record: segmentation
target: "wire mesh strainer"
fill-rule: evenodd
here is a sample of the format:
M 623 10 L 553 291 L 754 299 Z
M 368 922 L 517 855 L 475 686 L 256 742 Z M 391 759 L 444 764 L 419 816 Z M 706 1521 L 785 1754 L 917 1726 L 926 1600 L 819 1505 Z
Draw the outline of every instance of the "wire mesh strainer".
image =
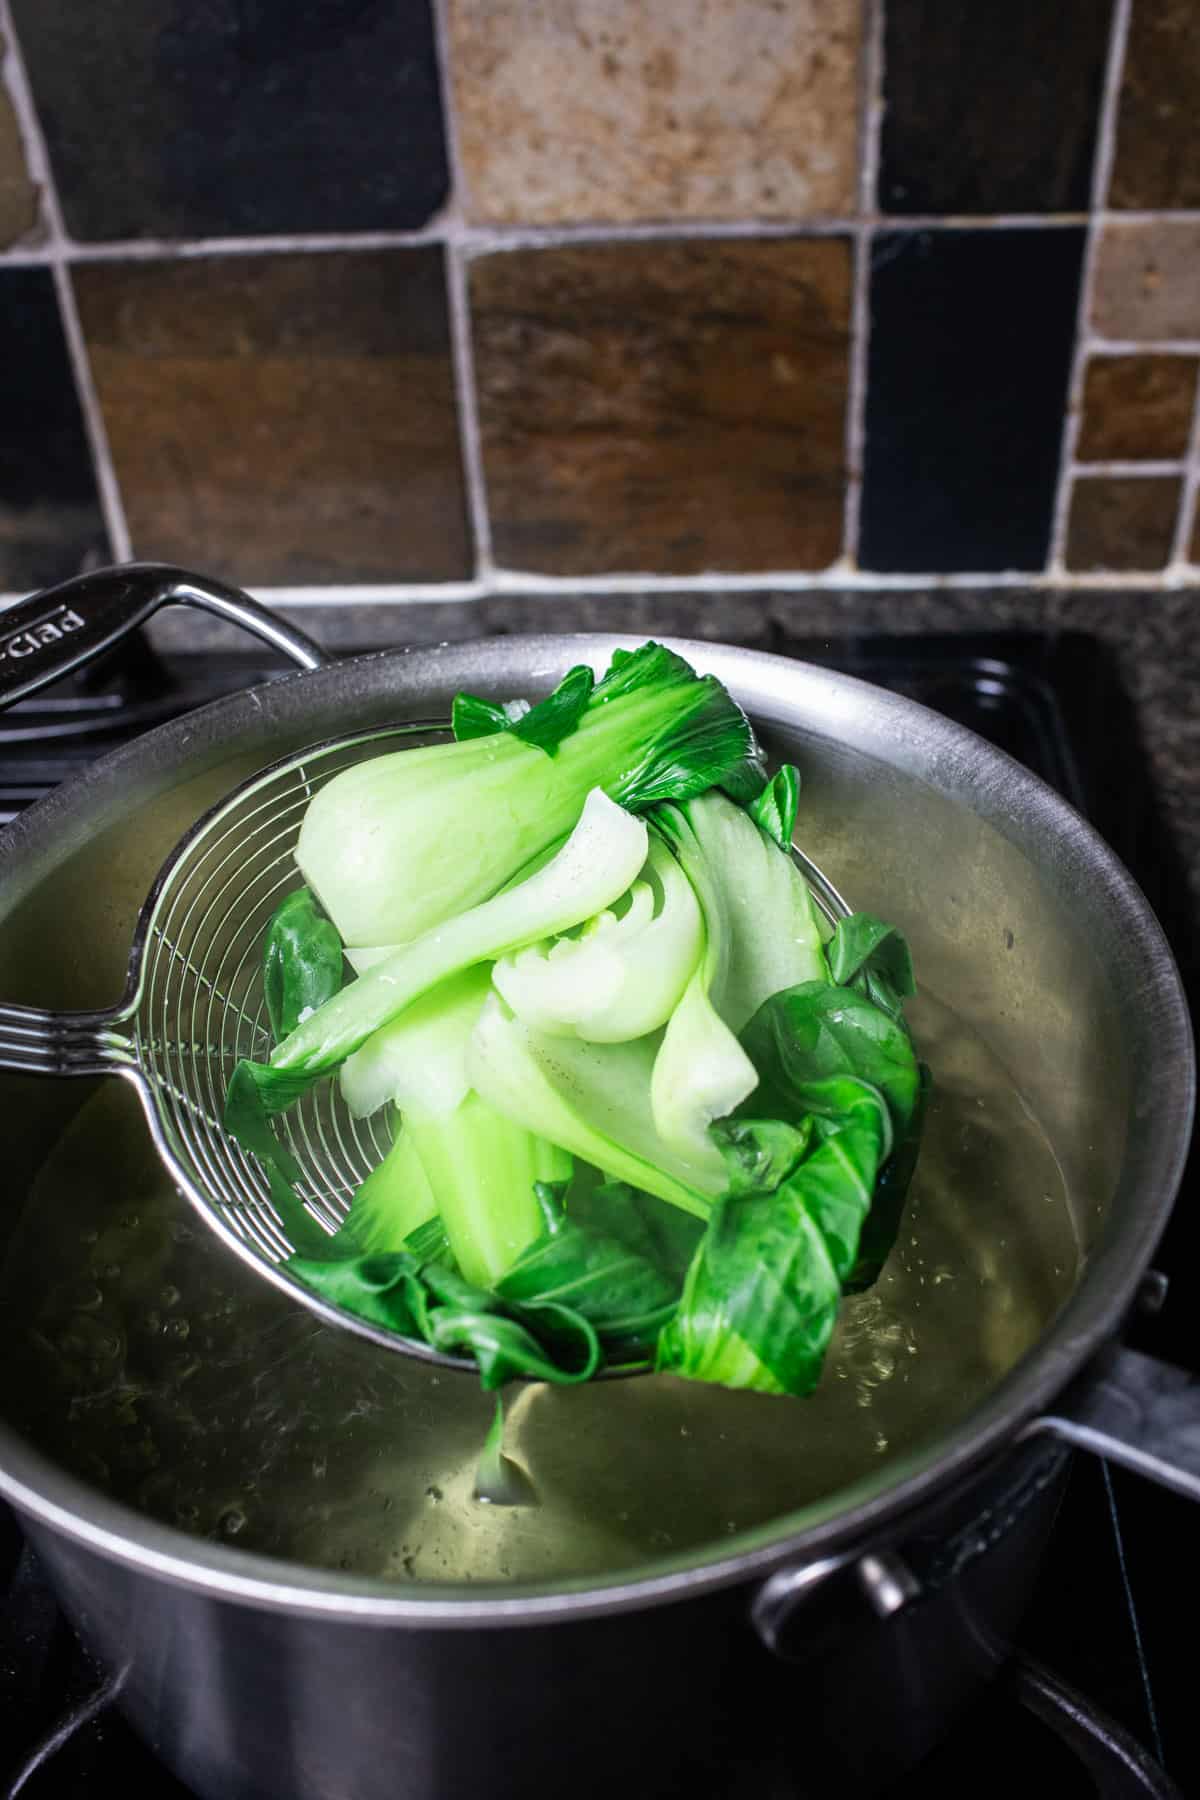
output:
M 318 745 L 282 760 L 239 786 L 198 821 L 165 862 L 139 914 L 131 948 L 126 992 L 117 1006 L 105 1011 L 62 1013 L 0 1003 L 0 1070 L 80 1077 L 116 1073 L 136 1086 L 159 1154 L 181 1192 L 241 1259 L 325 1318 L 378 1342 L 454 1366 L 475 1366 L 395 1335 L 329 1305 L 279 1267 L 295 1247 L 262 1168 L 221 1126 L 225 1092 L 239 1059 L 266 1060 L 271 1044 L 263 986 L 262 955 L 266 924 L 286 893 L 301 883 L 293 856 L 305 810 L 316 791 L 349 765 L 380 752 L 436 741 L 448 735 L 444 727 L 417 724 L 382 728 Z M 355 1189 L 382 1160 L 391 1142 L 388 1111 L 357 1121 L 343 1103 L 337 1081 L 319 1083 L 275 1123 L 301 1172 L 296 1187 L 306 1213 L 330 1234 L 343 1222 Z
M 293 856 L 306 807 L 321 786 L 364 757 L 449 737 L 444 722 L 389 725 L 320 743 L 279 761 L 238 786 L 195 824 L 164 863 L 138 916 L 123 999 L 111 1009 L 68 1013 L 0 1003 L 0 1071 L 65 1076 L 119 1075 L 136 1087 L 158 1152 L 178 1188 L 223 1241 L 248 1265 L 324 1319 L 381 1344 L 446 1366 L 474 1369 L 473 1361 L 434 1350 L 337 1308 L 291 1276 L 282 1265 L 292 1253 L 300 1212 L 283 1217 L 264 1169 L 221 1126 L 226 1090 L 239 1059 L 266 1060 L 270 1045 L 261 958 L 266 925 L 286 893 L 301 883 Z M 320 648 L 237 590 L 165 565 L 128 565 L 78 578 L 7 610 L 9 637 L 0 642 L 0 707 L 11 704 L 103 650 L 168 603 L 201 607 L 264 637 L 305 669 L 320 666 Z M 391 1109 L 357 1121 L 344 1104 L 337 1081 L 318 1082 L 275 1125 L 299 1169 L 296 1190 L 304 1213 L 329 1235 L 343 1222 L 355 1191 L 390 1148 Z M 798 851 L 794 855 L 831 923 L 850 910 L 819 869 Z
M 335 1308 L 280 1267 L 296 1246 L 261 1166 L 220 1124 L 229 1080 L 239 1059 L 266 1060 L 271 1046 L 263 984 L 262 953 L 267 923 L 286 893 L 301 883 L 294 856 L 304 812 L 316 792 L 341 771 L 371 755 L 446 739 L 446 726 L 426 723 L 381 728 L 313 746 L 248 779 L 202 817 L 165 862 L 141 910 L 134 933 L 125 996 L 112 1010 L 64 1013 L 0 1003 L 0 1070 L 86 1077 L 116 1072 L 137 1087 L 157 1149 L 177 1186 L 219 1236 L 246 1262 L 322 1317 L 374 1341 L 448 1366 L 474 1368 L 470 1359 L 446 1355 Z M 335 1080 L 312 1087 L 275 1125 L 301 1172 L 295 1186 L 308 1216 L 331 1235 L 344 1219 L 356 1188 L 383 1159 L 391 1143 L 389 1108 L 361 1121 L 350 1114 Z M 849 909 L 819 869 L 795 852 L 824 912 L 833 920 Z

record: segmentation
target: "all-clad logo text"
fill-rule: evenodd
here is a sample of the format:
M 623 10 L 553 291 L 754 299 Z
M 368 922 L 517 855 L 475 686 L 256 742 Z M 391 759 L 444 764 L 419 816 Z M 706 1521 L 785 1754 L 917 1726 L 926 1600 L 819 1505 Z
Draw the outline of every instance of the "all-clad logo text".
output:
M 64 636 L 83 628 L 85 621 L 74 609 L 62 607 L 43 619 L 6 638 L 0 636 L 0 660 L 32 656 L 61 641 Z

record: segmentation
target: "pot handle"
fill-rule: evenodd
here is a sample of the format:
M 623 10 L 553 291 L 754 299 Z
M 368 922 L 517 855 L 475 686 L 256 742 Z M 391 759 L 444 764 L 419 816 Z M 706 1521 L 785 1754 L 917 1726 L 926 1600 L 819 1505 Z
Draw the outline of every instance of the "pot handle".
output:
M 1022 1435 L 1048 1435 L 1130 1469 L 1193 1500 L 1200 1500 L 1200 1377 L 1137 1351 L 1113 1344 L 1063 1393 L 1053 1410 L 1034 1420 Z
M 163 563 L 132 563 L 88 573 L 28 597 L 0 613 L 0 711 L 95 658 L 147 621 L 162 606 L 175 603 L 201 608 L 250 631 L 292 659 L 303 670 L 317 669 L 332 660 L 309 638 L 277 617 L 238 589 Z
M 1194 1500 L 1200 1501 L 1200 1377 L 1142 1353 L 1114 1344 L 1105 1349 L 1063 1393 L 1052 1410 L 1032 1420 L 1019 1435 L 1021 1440 L 1042 1436 L 1088 1451 L 1149 1478 Z M 835 1639 L 848 1605 L 866 1603 L 878 1619 L 901 1611 L 930 1587 L 930 1571 L 909 1563 L 908 1554 L 876 1547 L 873 1551 L 850 1551 L 807 1564 L 787 1565 L 768 1576 L 752 1597 L 751 1621 L 762 1642 L 773 1654 L 789 1658 L 784 1642 L 793 1617 L 803 1612 L 807 1654 Z

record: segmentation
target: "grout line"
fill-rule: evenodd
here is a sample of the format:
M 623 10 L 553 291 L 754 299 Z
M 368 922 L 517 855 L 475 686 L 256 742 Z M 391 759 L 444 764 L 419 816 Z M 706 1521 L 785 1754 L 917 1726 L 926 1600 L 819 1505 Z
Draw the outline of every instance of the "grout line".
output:
M 1189 565 L 1192 536 L 1197 517 L 1197 496 L 1200 491 L 1200 382 L 1198 382 L 1194 404 L 1189 449 L 1189 460 L 1184 480 L 1169 567 L 1185 568 Z
M 917 231 L 1051 229 L 1087 224 L 1087 213 L 984 215 L 904 215 L 869 213 L 854 216 L 632 221 L 493 226 L 470 224 L 444 210 L 422 227 L 409 230 L 231 236 L 189 239 L 139 238 L 87 243 L 62 235 L 61 250 L 72 263 L 124 260 L 190 260 L 229 255 L 310 254 L 418 247 L 454 241 L 470 257 L 505 251 L 592 243 L 852 235 L 866 224 L 876 229 Z M 0 251 L 0 266 L 39 266 L 54 260 L 55 251 L 49 245 L 21 244 Z M 1160 215 L 1175 220 L 1185 215 L 1172 213 Z
M 1200 209 L 1172 208 L 1142 209 L 1115 209 L 1106 206 L 1100 210 L 1103 222 L 1120 225 L 1127 224 L 1135 226 L 1166 223 L 1193 226 L 1200 224 Z
M 1187 463 L 1182 459 L 1137 460 L 1133 459 L 1083 460 L 1076 458 L 1070 462 L 1067 473 L 1073 478 L 1128 477 L 1145 477 L 1150 478 L 1177 477 L 1187 472 Z
M 95 474 L 100 505 L 113 560 L 129 561 L 131 551 L 128 527 L 79 317 L 67 262 L 65 233 L 52 168 L 7 0 L 0 0 L 0 32 L 7 47 L 6 75 L 31 178 L 40 186 L 41 221 L 45 236 L 40 262 L 52 271 L 59 312 Z
M 1128 339 L 1112 339 L 1093 336 L 1088 339 L 1087 352 L 1091 358 L 1122 355 L 1165 355 L 1200 356 L 1200 339 L 1173 339 L 1169 340 L 1153 339 L 1140 340 Z
M 63 232 L 61 248 L 72 263 L 161 260 L 187 260 L 238 254 L 253 255 L 297 253 L 322 253 L 341 250 L 366 251 L 383 248 L 424 246 L 441 241 L 444 235 L 443 215 L 440 211 L 423 227 L 409 231 L 403 230 L 348 233 L 281 234 L 262 236 L 235 236 L 186 239 L 139 238 L 91 243 L 76 241 Z M 49 260 L 49 253 L 36 246 L 18 247 L 0 255 L 0 263 L 25 264 Z
M 858 178 L 860 222 L 854 231 L 851 334 L 846 417 L 843 561 L 848 568 L 856 568 L 859 550 L 862 491 L 865 468 L 867 391 L 870 324 L 870 279 L 873 232 L 871 214 L 877 189 L 883 104 L 883 0 L 872 0 L 866 10 L 866 34 L 864 39 L 861 94 L 862 116 Z
M 650 598 L 702 594 L 815 594 L 933 593 L 998 590 L 1044 593 L 1087 591 L 1128 593 L 1131 588 L 1169 591 L 1191 585 L 1194 578 L 1187 569 L 1048 573 L 1008 571 L 905 573 L 849 571 L 839 565 L 811 575 L 790 570 L 738 574 L 713 572 L 690 576 L 635 574 L 569 578 L 498 571 L 488 579 L 439 583 L 308 586 L 254 586 L 246 590 L 265 605 L 299 611 L 352 605 L 370 608 L 523 599 L 551 606 L 564 599 L 589 595 Z M 12 591 L 0 594 L 0 609 L 16 603 L 27 595 Z
M 449 321 L 455 389 L 458 403 L 459 435 L 467 508 L 474 544 L 476 572 L 484 578 L 492 567 L 492 543 L 477 396 L 466 264 L 451 243 L 445 250 Z
M 54 264 L 53 275 L 79 399 L 92 456 L 102 514 L 105 522 L 113 561 L 119 563 L 131 560 L 133 553 L 128 524 L 77 306 L 69 268 L 64 261 Z
M 1089 329 L 1094 275 L 1116 143 L 1119 98 L 1130 25 L 1132 0 L 1115 0 L 1098 120 L 1090 196 L 1091 204 L 1080 278 L 1074 346 L 1060 454 L 1059 480 L 1055 497 L 1048 565 L 1052 573 L 1063 572 L 1072 487 L 1071 472 L 1075 464 L 1081 421 L 1082 392 L 1089 347 Z
M 448 315 L 461 456 L 468 517 L 472 535 L 477 579 L 485 580 L 492 567 L 492 543 L 477 396 L 462 210 L 465 186 L 450 65 L 449 0 L 434 0 L 432 11 L 451 195 L 443 216 L 445 232 L 444 252 Z

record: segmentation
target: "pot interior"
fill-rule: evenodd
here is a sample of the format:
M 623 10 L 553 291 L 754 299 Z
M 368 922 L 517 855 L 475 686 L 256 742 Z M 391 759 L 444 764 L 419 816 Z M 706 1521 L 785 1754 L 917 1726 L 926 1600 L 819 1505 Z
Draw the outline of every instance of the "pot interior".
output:
M 1123 1163 L 1132 1110 L 1128 1041 L 1110 974 L 1122 921 L 1079 887 L 1052 832 L 1031 856 L 1004 824 L 1006 764 L 989 753 L 982 778 L 962 764 L 970 746 L 938 759 L 940 721 L 890 701 L 889 741 L 853 723 L 871 709 L 870 691 L 809 670 L 788 691 L 756 689 L 753 671 L 735 686 L 773 756 L 797 762 L 804 779 L 797 838 L 856 906 L 895 921 L 910 937 L 921 993 L 909 1016 L 935 1085 L 924 1150 L 898 1245 L 876 1289 L 847 1302 L 820 1390 L 805 1402 L 744 1395 L 651 1376 L 563 1391 L 526 1383 L 508 1398 L 506 1448 L 530 1478 L 531 1504 L 492 1506 L 474 1498 L 475 1464 L 494 1406 L 471 1377 L 429 1367 L 325 1326 L 238 1264 L 175 1194 L 153 1154 L 135 1093 L 121 1081 L 74 1085 L 3 1077 L 11 1180 L 0 1281 L 6 1421 L 19 1435 L 92 1485 L 162 1523 L 295 1562 L 393 1582 L 532 1581 L 628 1572 L 667 1554 L 729 1546 L 764 1523 L 831 1507 L 842 1493 L 886 1486 L 899 1459 L 958 1423 L 1041 1338 L 1076 1285 L 1103 1231 Z M 100 1006 L 119 995 L 136 911 L 162 858 L 203 809 L 263 763 L 340 729 L 443 713 L 462 672 L 415 679 L 404 685 L 343 671 L 281 684 L 276 710 L 221 702 L 218 727 L 186 736 L 171 728 L 24 823 L 0 889 L 0 991 L 7 999 L 69 1007 Z M 566 656 L 535 672 L 493 691 L 545 691 Z

